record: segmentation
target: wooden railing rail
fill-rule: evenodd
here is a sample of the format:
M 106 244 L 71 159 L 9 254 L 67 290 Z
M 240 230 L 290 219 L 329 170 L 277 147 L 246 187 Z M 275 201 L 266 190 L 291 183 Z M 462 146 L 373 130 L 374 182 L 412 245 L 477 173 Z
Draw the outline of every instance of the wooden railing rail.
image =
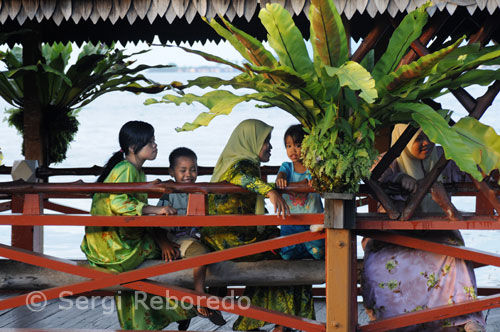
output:
M 36 172 L 37 177 L 42 178 L 54 176 L 99 176 L 102 172 L 103 167 L 95 165 L 91 167 L 68 168 L 39 167 Z M 155 175 L 169 175 L 169 167 L 143 167 L 144 174 Z M 280 166 L 261 166 L 260 168 L 262 176 L 277 175 Z M 214 167 L 202 166 L 198 166 L 198 176 L 211 175 L 213 172 Z M 9 175 L 11 172 L 12 168 L 8 166 L 2 165 L 0 167 L 0 174 Z
M 243 226 L 248 225 L 310 224 L 323 222 L 323 214 L 315 214 L 290 217 L 284 220 L 271 216 L 240 215 L 236 216 L 206 216 L 206 194 L 222 192 L 247 192 L 241 188 L 226 184 L 198 184 L 194 186 L 176 184 L 172 182 L 163 183 L 157 182 L 128 184 L 124 186 L 112 184 L 87 184 L 83 183 L 63 184 L 48 183 L 40 184 L 30 184 L 18 182 L 2 183 L 0 192 L 23 197 L 22 215 L 0 215 L 0 223 L 17 226 L 58 224 L 63 225 L 102 225 L 132 227 L 185 225 L 216 226 L 235 224 Z M 41 300 L 55 298 L 72 295 L 118 285 L 162 296 L 169 294 L 190 303 L 201 305 L 274 323 L 306 331 L 325 331 L 325 324 L 253 306 L 246 309 L 239 306 L 227 306 L 224 299 L 218 298 L 208 304 L 207 295 L 183 288 L 170 285 L 164 285 L 142 280 L 152 276 L 168 273 L 246 256 L 304 242 L 325 238 L 325 233 L 305 233 L 271 239 L 253 244 L 211 253 L 196 257 L 129 271 L 117 275 L 76 266 L 70 262 L 10 246 L 0 245 L 0 256 L 30 264 L 88 277 L 93 280 L 42 290 Z M 44 215 L 44 195 L 56 193 L 100 192 L 189 192 L 187 216 L 145 216 L 123 217 L 60 215 Z M 0 310 L 27 304 L 28 294 L 23 294 L 0 301 Z M 311 188 L 303 186 L 298 191 L 310 192 Z
M 152 294 L 163 295 L 168 290 L 170 294 L 186 298 L 188 302 L 203 304 L 203 294 L 173 286 L 165 286 L 142 280 L 153 275 L 171 272 L 248 255 L 314 239 L 326 238 L 327 256 L 325 260 L 327 309 L 327 324 L 305 321 L 299 318 L 253 307 L 246 311 L 238 309 L 227 311 L 248 316 L 307 331 L 354 331 L 357 325 L 356 293 L 356 244 L 354 235 L 359 234 L 385 241 L 472 260 L 481 264 L 500 266 L 499 255 L 483 253 L 468 249 L 429 243 L 425 241 L 379 232 L 383 230 L 447 229 L 500 229 L 500 224 L 494 216 L 464 216 L 465 221 L 451 221 L 433 216 L 424 216 L 408 221 L 388 221 L 384 214 L 359 213 L 348 218 L 349 211 L 345 210 L 345 203 L 352 207 L 352 199 L 346 201 L 331 195 L 326 195 L 325 214 L 293 215 L 284 220 L 271 215 L 206 216 L 206 193 L 245 193 L 244 189 L 229 184 L 199 183 L 186 185 L 172 182 L 156 182 L 127 184 L 77 183 L 27 183 L 19 182 L 0 183 L 0 193 L 25 197 L 21 210 L 23 214 L 0 215 L 0 224 L 17 226 L 48 225 L 100 225 L 133 227 L 160 226 L 216 226 L 236 224 L 243 226 L 254 225 L 312 224 L 325 223 L 326 230 L 324 234 L 304 233 L 287 237 L 282 237 L 226 251 L 217 252 L 195 258 L 127 272 L 116 276 L 101 272 L 72 272 L 81 276 L 93 274 L 90 281 L 43 291 L 48 300 L 64 289 L 76 294 L 116 285 L 143 290 Z M 45 206 L 44 197 L 55 195 L 79 195 L 96 192 L 152 192 L 158 194 L 166 192 L 185 192 L 190 193 L 187 216 L 143 216 L 121 217 L 69 215 L 43 215 L 43 209 L 51 206 Z M 465 313 L 500 306 L 500 295 L 494 295 L 487 298 L 420 312 L 406 319 L 401 316 L 357 327 L 365 332 L 405 326 L 432 320 L 438 317 L 450 317 Z M 1 256 L 35 265 L 43 264 L 47 267 L 60 271 L 71 271 L 70 265 L 60 266 L 62 260 L 16 248 L 2 245 L 0 251 Z M 24 304 L 27 298 L 23 295 L 1 301 L 0 309 Z M 465 183 L 455 188 L 455 192 L 463 194 L 476 191 L 472 183 Z M 311 188 L 304 185 L 291 185 L 288 190 L 295 192 L 312 192 Z M 218 303 L 220 309 L 225 310 L 222 298 Z

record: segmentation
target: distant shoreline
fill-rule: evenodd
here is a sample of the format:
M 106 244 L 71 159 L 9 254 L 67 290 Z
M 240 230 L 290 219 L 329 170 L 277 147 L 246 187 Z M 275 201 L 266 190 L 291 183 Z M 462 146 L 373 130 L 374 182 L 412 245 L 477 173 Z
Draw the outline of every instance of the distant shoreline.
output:
M 194 66 L 180 67 L 175 66 L 167 68 L 152 68 L 147 70 L 150 72 L 176 72 L 193 73 L 197 72 L 202 73 L 211 72 L 215 73 L 230 72 L 237 72 L 234 68 L 227 66 Z

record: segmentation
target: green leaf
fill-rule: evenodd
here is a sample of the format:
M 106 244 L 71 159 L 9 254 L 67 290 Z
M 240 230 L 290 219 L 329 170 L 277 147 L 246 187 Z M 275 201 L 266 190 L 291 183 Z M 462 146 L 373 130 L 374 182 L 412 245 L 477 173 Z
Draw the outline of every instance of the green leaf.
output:
M 204 17 L 201 18 L 212 27 L 218 35 L 230 42 L 231 45 L 249 62 L 253 63 L 247 52 L 247 48 L 245 47 L 244 43 L 240 42 L 229 30 L 225 28 L 221 25 L 213 18 L 209 21 Z M 237 29 L 228 22 L 224 22 L 228 28 Z M 250 38 L 254 38 L 252 36 L 248 35 Z M 222 17 L 220 18 L 224 21 Z M 229 27 L 228 24 L 226 24 L 229 23 Z
M 325 112 L 325 116 L 318 125 L 318 127 L 320 131 L 318 139 L 319 139 L 325 135 L 330 128 L 334 127 L 335 123 L 334 119 L 337 115 L 337 108 L 335 104 L 331 104 L 327 107 Z
M 346 35 L 342 20 L 332 0 L 312 0 L 309 13 L 309 18 L 311 23 L 310 28 L 310 38 L 316 60 L 316 54 L 323 65 L 334 67 L 338 67 L 345 63 L 348 59 L 348 44 Z
M 430 4 L 429 3 L 413 11 L 404 17 L 403 19 L 392 35 L 386 50 L 376 64 L 372 72 L 373 78 L 377 81 L 381 78 L 394 70 L 407 51 L 412 42 L 419 38 L 426 23 L 427 23 L 428 15 L 426 11 Z
M 177 132 L 186 131 L 191 131 L 201 126 L 207 126 L 210 122 L 217 114 L 214 113 L 202 112 L 196 118 L 192 123 L 187 122 L 181 127 L 176 129 Z
M 241 43 L 241 47 L 239 44 L 235 47 L 240 53 L 246 59 L 251 63 L 256 66 L 260 66 L 273 68 L 277 66 L 278 62 L 275 58 L 262 44 L 262 43 L 252 36 L 237 28 L 228 21 L 223 18 L 221 18 L 226 26 L 237 40 Z M 246 51 L 242 52 L 241 51 L 243 47 Z
M 432 53 L 419 58 L 418 60 L 412 62 L 408 65 L 401 66 L 396 72 L 392 72 L 385 76 L 377 82 L 377 89 L 380 93 L 382 89 L 390 91 L 396 90 L 408 84 L 415 83 L 416 80 L 419 80 L 429 75 L 434 68 L 439 62 L 442 59 L 458 47 L 464 38 L 461 38 L 448 47 L 444 48 Z
M 173 95 L 164 95 L 162 102 L 170 103 L 174 103 L 177 105 L 184 103 L 189 105 L 195 102 L 200 103 L 209 109 L 210 113 L 202 113 L 191 123 L 187 123 L 181 128 L 177 129 L 178 131 L 193 130 L 200 126 L 205 126 L 216 116 L 230 114 L 234 107 L 241 102 L 249 100 L 250 98 L 243 96 L 238 96 L 226 90 L 215 90 L 217 91 L 212 91 L 200 96 L 192 94 L 187 94 L 181 97 Z
M 349 60 L 347 63 L 339 68 L 331 67 L 325 67 L 328 75 L 338 77 L 341 86 L 347 86 L 353 90 L 361 90 L 360 97 L 368 103 L 372 103 L 377 97 L 377 91 L 375 88 L 375 81 L 367 70 L 359 64 Z
M 189 53 L 195 54 L 201 56 L 207 60 L 212 62 L 219 63 L 230 66 L 231 67 L 240 71 L 244 72 L 245 70 L 244 68 L 238 65 L 224 59 L 217 56 L 206 53 L 201 51 L 195 50 L 180 46 L 176 46 L 179 48 Z
M 268 33 L 268 40 L 270 45 L 276 52 L 282 64 L 290 67 L 295 71 L 301 74 L 305 74 L 314 72 L 314 67 L 309 55 L 302 35 L 296 26 L 289 12 L 278 4 L 267 4 L 266 8 L 260 11 L 259 18 L 266 29 Z
M 464 117 L 457 122 L 452 128 L 454 130 L 468 141 L 474 142 L 471 144 L 474 148 L 473 156 L 476 163 L 485 174 L 489 174 L 493 170 L 500 168 L 500 138 L 492 127 L 486 125 L 471 117 Z
M 429 106 L 424 104 L 408 103 L 398 103 L 395 108 L 410 110 L 413 112 L 412 117 L 420 126 L 429 138 L 435 143 L 442 145 L 446 158 L 454 160 L 458 167 L 478 180 L 481 181 L 483 177 L 478 167 L 486 174 L 489 174 L 492 170 L 500 168 L 500 138 L 491 127 L 485 125 L 470 117 L 463 118 L 452 127 L 450 128 L 446 120 L 436 112 Z

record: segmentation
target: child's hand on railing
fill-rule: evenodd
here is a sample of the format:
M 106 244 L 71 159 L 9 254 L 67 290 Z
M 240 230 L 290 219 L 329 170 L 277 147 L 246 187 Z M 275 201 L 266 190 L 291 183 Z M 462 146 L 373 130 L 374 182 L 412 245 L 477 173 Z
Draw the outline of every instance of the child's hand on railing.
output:
M 281 216 L 285 220 L 286 216 L 290 214 L 289 208 L 287 204 L 281 196 L 276 190 L 271 190 L 267 195 L 274 207 L 274 210 L 277 215 L 278 219 Z
M 287 185 L 286 175 L 282 172 L 280 172 L 277 177 L 276 180 L 276 187 L 280 189 L 284 189 Z
M 157 214 L 164 215 L 177 215 L 177 210 L 174 208 L 170 206 L 162 206 L 161 209 L 160 213 Z

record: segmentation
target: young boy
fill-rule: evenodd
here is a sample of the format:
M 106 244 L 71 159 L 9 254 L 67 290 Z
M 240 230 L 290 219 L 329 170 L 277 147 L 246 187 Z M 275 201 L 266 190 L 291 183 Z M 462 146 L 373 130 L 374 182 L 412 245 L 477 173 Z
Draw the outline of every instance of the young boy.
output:
M 199 241 L 200 235 L 197 227 L 161 227 L 166 230 L 170 248 L 164 251 L 167 257 L 163 257 L 167 261 L 172 261 L 176 259 L 192 257 L 204 254 L 210 251 Z M 197 155 L 191 150 L 183 146 L 172 151 L 169 157 L 169 174 L 174 178 L 175 182 L 182 183 L 194 183 L 197 178 Z M 162 195 L 157 206 L 169 206 L 175 209 L 178 215 L 186 215 L 188 200 L 188 193 L 171 193 Z M 196 308 L 198 316 L 209 318 L 211 322 L 217 325 L 224 325 L 226 322 L 219 311 L 201 307 Z M 193 268 L 194 290 L 205 293 L 205 282 L 206 266 Z M 179 329 L 188 327 L 190 322 L 179 323 Z

